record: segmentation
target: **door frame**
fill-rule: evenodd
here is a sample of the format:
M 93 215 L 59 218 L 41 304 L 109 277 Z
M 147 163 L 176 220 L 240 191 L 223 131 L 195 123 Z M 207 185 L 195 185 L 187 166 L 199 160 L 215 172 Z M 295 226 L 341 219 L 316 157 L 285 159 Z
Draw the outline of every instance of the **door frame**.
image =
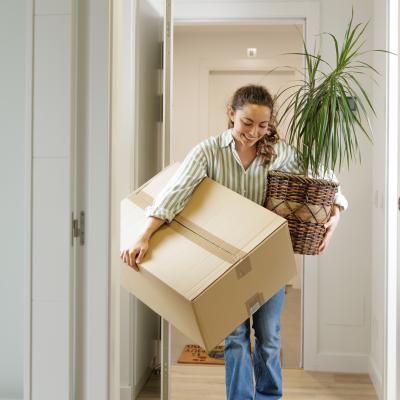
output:
M 398 135 L 399 131 L 399 93 L 400 89 L 399 64 L 398 56 L 387 55 L 386 104 L 386 129 L 387 133 L 386 154 L 386 177 L 384 199 L 385 197 L 385 229 L 386 233 L 385 248 L 385 284 L 384 293 L 385 297 L 384 336 L 384 347 L 383 386 L 382 390 L 384 399 L 396 399 L 400 394 L 400 330 L 397 326 L 398 322 L 397 316 L 400 310 L 400 275 L 397 271 L 400 267 L 399 252 L 400 246 L 398 242 L 400 237 L 400 198 L 398 203 L 400 192 L 400 176 L 398 172 L 400 151 Z M 388 51 L 399 54 L 399 9 L 398 0 L 386 0 L 386 14 L 387 30 L 386 34 Z
M 180 4 L 179 13 L 174 10 L 174 24 L 185 23 L 212 23 L 223 24 L 228 22 L 248 24 L 252 22 L 257 23 L 290 23 L 290 21 L 303 22 L 305 42 L 311 47 L 314 43 L 315 37 L 319 32 L 320 8 L 319 3 L 307 1 L 304 2 L 266 3 L 254 2 L 254 7 L 247 6 L 246 10 L 253 10 L 253 15 L 241 18 L 229 14 L 230 9 L 226 3 L 221 5 L 220 15 L 224 15 L 223 19 L 210 15 L 204 14 L 204 5 L 200 3 Z M 106 293 L 109 306 L 109 322 L 112 322 L 108 332 L 107 352 L 109 363 L 107 367 L 108 371 L 108 392 L 110 400 L 119 400 L 120 385 L 118 360 L 119 342 L 119 321 L 116 308 L 118 301 L 113 301 L 113 295 L 112 282 L 113 278 L 110 271 L 108 289 Z M 307 326 L 310 333 L 317 328 L 313 325 L 317 315 L 317 310 L 315 306 L 317 299 L 317 284 L 318 276 L 317 261 L 312 257 L 304 256 L 303 269 L 306 264 L 309 271 L 306 279 L 303 271 L 302 319 Z M 305 368 L 309 359 L 312 363 L 315 356 L 317 338 L 315 334 L 306 336 L 302 333 L 301 341 L 303 342 L 302 358 Z M 102 63 L 108 65 L 109 79 L 112 73 L 112 65 L 111 58 L 113 53 L 111 32 L 113 31 L 112 18 L 113 0 L 102 0 L 108 2 L 110 15 L 108 20 L 109 37 L 109 56 L 108 60 L 98 58 L 94 64 Z M 102 218 L 106 215 L 109 222 L 111 202 L 108 198 L 108 208 L 103 208 L 102 213 L 97 213 L 98 218 Z M 107 135 L 109 145 L 110 145 L 112 124 L 110 117 Z M 111 109 L 112 94 L 110 86 L 109 91 L 108 104 L 110 115 L 112 115 Z M 98 324 L 93 324 L 93 331 L 98 330 L 104 331 L 104 325 Z M 111 254 L 111 238 L 108 234 L 107 255 Z M 195 7 L 199 8 L 196 14 L 200 17 L 195 19 L 190 17 Z M 110 169 L 104 176 L 110 189 Z M 104 366 L 92 363 L 92 367 L 100 368 L 104 371 Z M 89 150 L 94 155 L 97 151 L 95 146 Z M 112 150 L 109 146 L 107 153 L 108 161 Z M 135 110 L 131 109 L 132 116 L 126 116 L 127 120 L 132 117 Z M 304 313 L 304 304 L 306 304 L 308 313 Z M 89 380 L 88 385 L 94 384 L 96 381 Z M 108 259 L 110 269 L 111 263 Z

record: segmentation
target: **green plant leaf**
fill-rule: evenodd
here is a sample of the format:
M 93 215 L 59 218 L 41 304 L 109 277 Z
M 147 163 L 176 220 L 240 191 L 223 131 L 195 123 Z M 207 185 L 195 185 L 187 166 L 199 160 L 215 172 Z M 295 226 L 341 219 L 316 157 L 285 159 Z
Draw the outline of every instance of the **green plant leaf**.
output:
M 345 161 L 349 169 L 350 162 L 358 157 L 361 162 L 361 153 L 359 143 L 359 134 L 364 135 L 372 142 L 373 132 L 369 117 L 371 113 L 376 117 L 376 112 L 369 96 L 359 78 L 364 75 L 376 83 L 372 74 L 379 74 L 378 70 L 360 58 L 371 51 L 388 52 L 384 50 L 376 50 L 364 51 L 365 42 L 364 38 L 368 23 L 354 23 L 354 9 L 347 25 L 341 46 L 333 33 L 325 32 L 321 34 L 330 38 L 334 47 L 336 64 L 333 68 L 322 56 L 319 52 L 309 52 L 303 38 L 303 52 L 289 53 L 303 56 L 305 62 L 304 79 L 298 80 L 296 84 L 278 92 L 277 99 L 282 100 L 279 110 L 279 122 L 288 121 L 288 142 L 295 147 L 303 165 L 303 169 L 306 175 L 309 169 L 314 174 L 321 170 L 325 174 L 330 167 L 333 171 L 338 164 L 340 170 Z M 355 111 L 351 110 L 348 97 L 354 98 L 356 102 Z M 329 72 L 321 71 L 321 66 L 329 66 Z

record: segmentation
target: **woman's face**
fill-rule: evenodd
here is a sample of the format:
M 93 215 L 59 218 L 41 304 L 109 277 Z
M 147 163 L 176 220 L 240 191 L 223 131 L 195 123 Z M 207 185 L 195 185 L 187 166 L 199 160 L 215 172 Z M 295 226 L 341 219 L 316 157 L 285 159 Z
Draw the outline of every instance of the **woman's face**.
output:
M 228 114 L 234 124 L 232 133 L 235 139 L 241 143 L 245 147 L 252 147 L 264 136 L 269 132 L 269 122 L 271 118 L 271 110 L 269 107 L 255 104 L 245 104 L 242 109 L 234 111 L 230 106 L 229 109 Z

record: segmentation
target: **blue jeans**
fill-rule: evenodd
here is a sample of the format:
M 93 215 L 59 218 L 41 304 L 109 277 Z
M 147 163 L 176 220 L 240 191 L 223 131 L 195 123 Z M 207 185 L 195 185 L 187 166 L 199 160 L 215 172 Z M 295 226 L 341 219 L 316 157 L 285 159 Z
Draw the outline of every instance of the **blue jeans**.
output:
M 236 328 L 225 340 L 224 352 L 226 385 L 227 400 L 276 400 L 282 398 L 282 374 L 280 362 L 280 318 L 286 289 L 283 287 L 253 314 L 253 327 L 255 335 L 255 342 L 253 358 L 254 366 L 255 392 L 253 382 L 253 366 L 250 349 L 250 322 L 249 318 Z

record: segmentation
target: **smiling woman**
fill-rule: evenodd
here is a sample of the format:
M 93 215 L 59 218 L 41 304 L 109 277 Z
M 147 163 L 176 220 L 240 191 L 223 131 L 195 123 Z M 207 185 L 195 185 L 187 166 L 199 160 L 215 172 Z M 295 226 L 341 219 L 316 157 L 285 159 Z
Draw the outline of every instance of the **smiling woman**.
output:
M 138 267 L 148 250 L 151 237 L 165 222 L 169 223 L 184 209 L 196 187 L 206 176 L 261 205 L 265 203 L 265 197 L 268 171 L 278 169 L 297 173 L 302 166 L 297 162 L 295 150 L 280 139 L 272 122 L 274 109 L 273 98 L 264 86 L 250 84 L 239 88 L 235 92 L 227 111 L 230 128 L 218 135 L 204 140 L 195 146 L 188 154 L 173 176 L 151 206 L 146 209 L 147 220 L 143 227 L 143 233 L 138 236 L 131 247 L 122 250 L 120 256 L 123 261 L 140 273 Z M 282 396 L 282 376 L 280 360 L 280 320 L 285 292 L 283 287 L 253 314 L 253 326 L 256 338 L 254 353 L 254 371 L 256 384 L 255 389 L 259 396 Z M 224 351 L 227 395 L 228 400 L 251 398 L 254 391 L 253 382 L 253 370 L 249 343 L 250 327 L 248 318 L 226 338 Z M 330 221 L 331 228 L 326 239 L 325 247 L 339 220 L 336 214 Z M 335 203 L 347 208 L 347 201 L 339 191 L 335 199 Z M 255 122 L 253 128 L 244 126 L 242 120 L 247 118 Z M 270 125 L 265 125 L 268 120 Z

